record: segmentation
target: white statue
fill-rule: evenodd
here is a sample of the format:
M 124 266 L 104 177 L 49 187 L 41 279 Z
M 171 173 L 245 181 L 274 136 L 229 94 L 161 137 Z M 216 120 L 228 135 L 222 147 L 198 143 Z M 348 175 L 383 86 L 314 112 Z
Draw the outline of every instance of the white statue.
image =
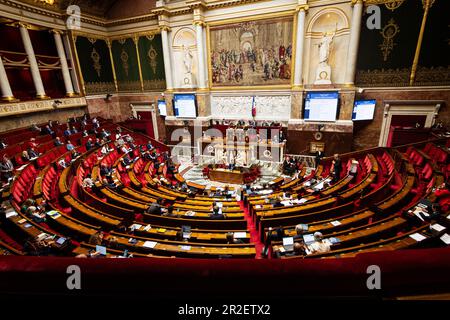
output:
M 316 78 L 314 84 L 331 84 L 331 67 L 328 62 L 329 62 L 329 58 L 334 37 L 336 33 L 337 29 L 333 32 L 328 32 L 323 34 L 321 41 L 318 45 L 319 49 L 319 63 L 316 70 Z
M 184 58 L 183 61 L 185 66 L 186 72 L 187 73 L 191 73 L 192 71 L 192 62 L 193 56 L 188 46 L 183 45 Z
M 331 47 L 333 39 L 335 35 L 336 31 L 332 33 L 327 33 L 323 34 L 322 39 L 318 46 L 319 46 L 319 63 L 323 63 L 328 64 L 328 61 Z

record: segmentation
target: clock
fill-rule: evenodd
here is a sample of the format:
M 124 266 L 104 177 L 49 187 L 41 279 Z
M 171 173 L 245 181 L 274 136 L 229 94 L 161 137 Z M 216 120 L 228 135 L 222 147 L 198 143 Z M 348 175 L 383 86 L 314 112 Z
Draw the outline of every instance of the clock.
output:
M 318 141 L 320 141 L 323 137 L 323 136 L 322 132 L 318 132 L 314 133 L 314 138 Z

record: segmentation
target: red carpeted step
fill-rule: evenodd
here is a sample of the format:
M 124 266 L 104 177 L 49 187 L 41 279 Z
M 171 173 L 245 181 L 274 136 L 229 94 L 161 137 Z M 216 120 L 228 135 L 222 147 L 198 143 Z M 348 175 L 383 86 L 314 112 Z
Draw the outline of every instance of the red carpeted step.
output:
M 253 220 L 248 210 L 245 206 L 243 201 L 239 201 L 240 208 L 244 211 L 244 216 L 247 222 L 247 229 L 249 230 L 250 234 L 250 242 L 255 244 L 256 256 L 257 260 L 261 258 L 261 254 L 264 244 L 260 241 L 258 229 Z

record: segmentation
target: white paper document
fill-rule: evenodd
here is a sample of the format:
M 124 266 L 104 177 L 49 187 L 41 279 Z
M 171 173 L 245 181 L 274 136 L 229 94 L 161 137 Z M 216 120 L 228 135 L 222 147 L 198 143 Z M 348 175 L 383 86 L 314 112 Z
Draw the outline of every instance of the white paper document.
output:
M 445 227 L 441 225 L 436 223 L 436 224 L 431 225 L 431 228 L 439 232 L 440 232 L 446 229 Z
M 440 238 L 445 244 L 449 245 L 450 243 L 450 235 L 446 233 L 445 234 L 440 237 Z
M 337 221 L 333 221 L 330 223 L 334 226 L 338 226 L 342 224 L 340 222 L 336 220 Z
M 157 242 L 151 241 L 145 241 L 143 245 L 143 247 L 152 248 L 154 248 L 157 244 Z
M 415 233 L 408 236 L 412 237 L 411 238 L 418 242 L 422 241 L 422 240 L 426 239 L 426 237 L 419 233 Z
M 246 238 L 246 232 L 234 232 L 234 238 L 238 239 L 242 238 Z

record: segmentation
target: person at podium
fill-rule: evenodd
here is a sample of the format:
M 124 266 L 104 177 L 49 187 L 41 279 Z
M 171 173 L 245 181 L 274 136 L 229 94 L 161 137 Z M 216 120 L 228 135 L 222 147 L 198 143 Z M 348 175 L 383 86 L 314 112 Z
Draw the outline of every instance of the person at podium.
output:
M 229 171 L 230 169 L 231 171 L 235 169 L 235 163 L 234 158 L 232 155 L 229 160 L 228 167 Z

